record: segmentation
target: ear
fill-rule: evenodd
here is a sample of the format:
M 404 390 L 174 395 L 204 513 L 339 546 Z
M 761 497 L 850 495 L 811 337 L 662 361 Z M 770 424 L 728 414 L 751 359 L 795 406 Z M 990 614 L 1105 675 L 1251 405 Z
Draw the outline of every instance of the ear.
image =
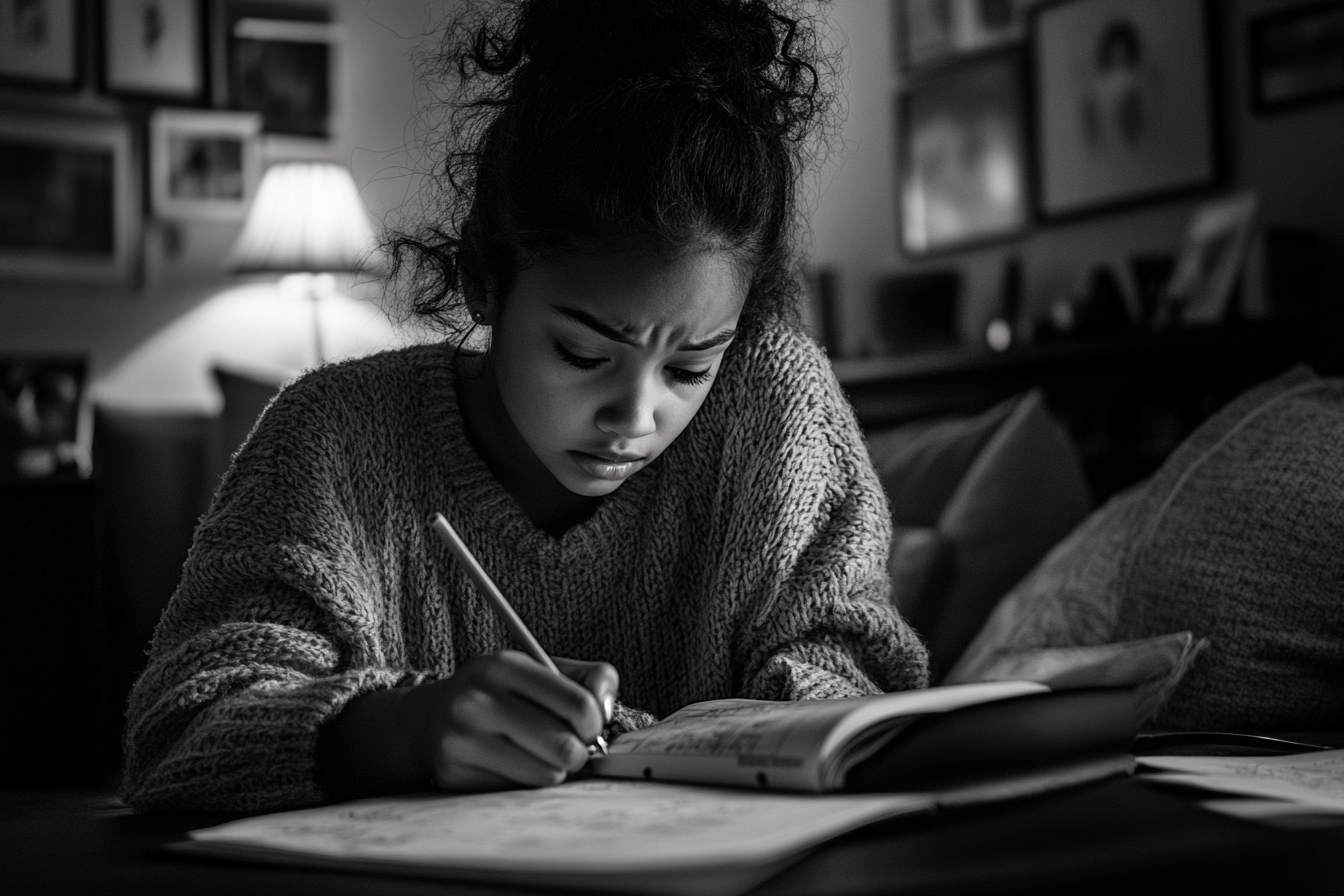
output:
M 470 316 L 474 323 L 484 326 L 490 326 L 494 325 L 495 309 L 495 304 L 491 299 L 490 292 L 479 279 L 463 272 L 461 276 L 461 282 L 467 309 Z

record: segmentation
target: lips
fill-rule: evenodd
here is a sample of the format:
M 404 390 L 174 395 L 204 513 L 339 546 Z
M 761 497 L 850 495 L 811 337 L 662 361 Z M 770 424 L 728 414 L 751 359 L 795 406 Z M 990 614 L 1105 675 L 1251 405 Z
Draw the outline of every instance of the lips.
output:
M 640 467 L 646 459 L 646 455 L 603 451 L 596 452 L 570 451 L 569 454 L 583 471 L 593 478 L 611 481 L 624 480 Z

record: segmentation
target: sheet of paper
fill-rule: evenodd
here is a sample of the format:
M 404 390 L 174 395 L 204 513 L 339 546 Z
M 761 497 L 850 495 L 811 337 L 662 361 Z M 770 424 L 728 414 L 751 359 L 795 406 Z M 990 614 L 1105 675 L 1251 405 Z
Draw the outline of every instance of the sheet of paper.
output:
M 200 842 L 263 847 L 303 855 L 358 861 L 528 873 L 577 874 L 680 871 L 693 867 L 725 867 L 780 858 L 873 820 L 927 810 L 933 805 L 929 797 L 905 795 L 791 795 L 641 782 L 592 779 L 545 789 L 456 796 L 423 795 L 373 799 L 256 817 L 190 833 Z
M 1143 756 L 1138 759 L 1143 767 L 1160 770 L 1161 774 L 1142 776 L 1155 783 L 1191 786 L 1222 793 L 1287 801 L 1323 811 L 1344 813 L 1344 749 L 1266 757 L 1170 756 Z

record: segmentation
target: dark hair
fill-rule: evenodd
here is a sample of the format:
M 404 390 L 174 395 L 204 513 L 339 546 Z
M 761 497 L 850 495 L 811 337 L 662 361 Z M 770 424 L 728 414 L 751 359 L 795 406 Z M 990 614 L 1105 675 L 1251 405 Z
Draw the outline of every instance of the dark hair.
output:
M 382 237 L 395 283 L 412 312 L 428 317 L 450 333 L 464 332 L 464 299 L 476 289 L 503 298 L 521 266 L 561 255 L 648 249 L 672 256 L 701 247 L 733 251 L 750 283 L 739 327 L 748 328 L 768 320 L 796 320 L 799 176 L 831 131 L 829 75 L 835 69 L 810 19 L 787 5 L 756 0 L 531 0 L 475 9 L 451 23 L 429 61 L 430 81 L 448 79 L 455 90 L 431 147 L 436 160 L 416 210 Z

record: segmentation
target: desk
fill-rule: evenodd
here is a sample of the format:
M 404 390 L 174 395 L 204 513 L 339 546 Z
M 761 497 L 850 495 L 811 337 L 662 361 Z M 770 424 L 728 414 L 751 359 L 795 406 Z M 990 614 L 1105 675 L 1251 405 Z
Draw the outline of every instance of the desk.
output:
M 752 896 L 862 896 L 876 894 L 1074 893 L 1245 893 L 1338 894 L 1344 891 L 1344 825 L 1315 830 L 1281 831 L 1204 812 L 1184 796 L 1128 779 L 1115 779 L 1015 802 L 880 823 L 833 841 L 752 891 Z M 9 792 L 0 797 L 0 862 L 7 896 L 105 894 L 192 894 L 291 894 L 396 896 L 433 893 L 461 896 L 505 896 L 538 891 L 397 877 L 161 857 L 151 851 L 191 830 L 226 820 L 216 815 L 136 816 L 96 791 L 64 793 Z

